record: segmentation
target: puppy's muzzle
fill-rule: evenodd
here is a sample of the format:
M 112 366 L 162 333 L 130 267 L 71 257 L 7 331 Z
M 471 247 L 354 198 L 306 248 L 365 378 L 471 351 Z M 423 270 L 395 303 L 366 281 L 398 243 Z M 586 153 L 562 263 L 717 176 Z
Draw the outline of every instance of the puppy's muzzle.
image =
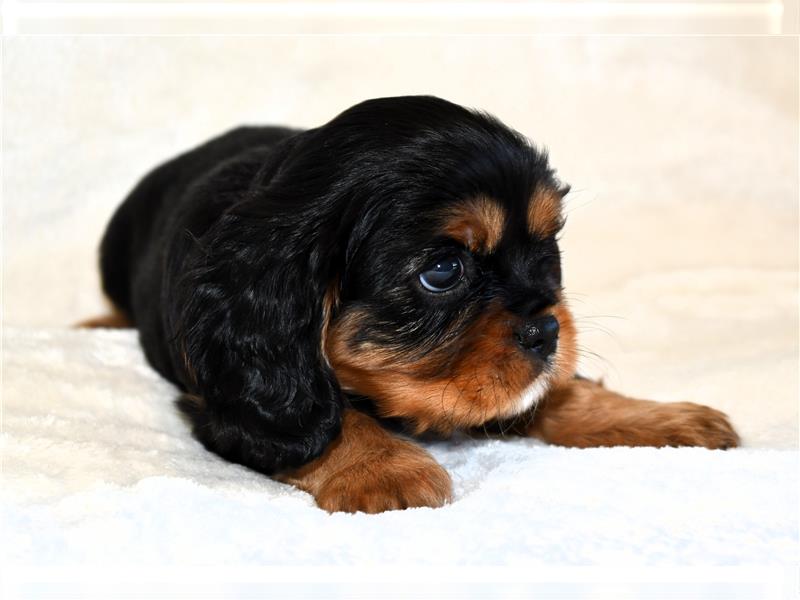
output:
M 527 352 L 542 360 L 547 360 L 553 353 L 556 349 L 558 340 L 559 328 L 559 324 L 556 318 L 550 314 L 527 321 L 517 328 L 515 332 L 516 339 L 520 346 Z

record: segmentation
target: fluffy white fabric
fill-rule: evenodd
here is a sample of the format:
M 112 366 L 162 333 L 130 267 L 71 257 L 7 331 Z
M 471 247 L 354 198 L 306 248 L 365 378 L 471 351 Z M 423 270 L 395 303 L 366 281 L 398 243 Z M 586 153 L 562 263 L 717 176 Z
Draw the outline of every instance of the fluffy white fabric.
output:
M 6 558 L 20 564 L 118 563 L 335 564 L 375 563 L 574 564 L 619 562 L 696 564 L 783 563 L 796 561 L 798 332 L 797 309 L 797 40 L 746 38 L 479 38 L 367 38 L 51 39 L 4 40 L 4 147 L 3 530 Z M 177 392 L 147 367 L 133 332 L 69 330 L 67 325 L 104 311 L 95 264 L 95 248 L 110 213 L 144 170 L 180 150 L 241 121 L 314 126 L 363 97 L 428 92 L 491 111 L 536 140 L 547 143 L 560 174 L 574 186 L 563 243 L 565 283 L 581 331 L 583 371 L 628 394 L 660 400 L 693 400 L 728 412 L 745 445 L 727 453 L 695 449 L 561 449 L 528 440 L 456 441 L 429 446 L 455 481 L 455 503 L 440 510 L 420 509 L 376 515 L 328 515 L 316 509 L 310 496 L 208 454 L 193 438 L 173 403 Z M 337 80 L 342 64 L 357 77 Z
M 149 370 L 132 332 L 29 331 L 8 330 L 4 344 L 14 350 L 5 363 L 6 482 L 4 520 L 8 560 L 39 564 L 100 563 L 186 564 L 350 564 L 354 563 L 571 564 L 624 561 L 640 563 L 727 564 L 789 561 L 796 548 L 797 479 L 788 476 L 798 468 L 796 452 L 773 450 L 710 451 L 702 449 L 568 449 L 549 447 L 531 440 L 459 440 L 427 446 L 453 476 L 456 502 L 440 510 L 416 509 L 379 515 L 329 515 L 316 508 L 309 495 L 211 455 L 193 440 L 173 403 L 177 391 Z

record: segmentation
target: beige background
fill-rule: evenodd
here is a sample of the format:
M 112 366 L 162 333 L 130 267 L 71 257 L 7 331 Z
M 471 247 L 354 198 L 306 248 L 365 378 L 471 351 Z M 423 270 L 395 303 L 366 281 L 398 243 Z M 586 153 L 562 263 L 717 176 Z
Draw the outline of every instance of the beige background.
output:
M 199 3 L 188 0 L 171 0 L 155 3 L 138 0 L 101 0 L 88 6 L 78 0 L 61 0 L 55 3 L 38 0 L 4 0 L 2 30 L 8 33 L 48 33 L 183 34 L 346 33 L 396 33 L 589 34 L 593 33 L 700 34 L 797 34 L 800 29 L 800 17 L 797 0 L 666 0 L 658 2 L 643 0 L 606 0 L 599 2 L 560 0 L 545 2 L 530 0 L 493 1 L 489 0 L 411 0 L 395 1 L 351 0 L 344 2 L 333 0 L 245 0 L 234 3 Z
M 4 41 L 4 203 L 3 314 L 5 327 L 59 328 L 104 310 L 95 265 L 95 249 L 108 217 L 140 175 L 156 163 L 227 128 L 243 122 L 316 126 L 355 102 L 373 96 L 430 93 L 492 112 L 548 149 L 561 177 L 573 185 L 563 243 L 565 286 L 582 330 L 583 370 L 626 392 L 661 400 L 690 399 L 728 411 L 748 446 L 787 447 L 797 445 L 798 339 L 798 43 L 796 38 L 726 37 L 309 37 L 15 38 Z

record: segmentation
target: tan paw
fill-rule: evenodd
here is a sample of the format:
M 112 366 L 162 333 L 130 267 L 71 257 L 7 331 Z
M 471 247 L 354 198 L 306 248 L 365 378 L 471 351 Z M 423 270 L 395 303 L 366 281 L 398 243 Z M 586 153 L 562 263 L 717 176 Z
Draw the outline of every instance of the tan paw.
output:
M 318 506 L 330 512 L 354 512 L 377 513 L 414 507 L 439 507 L 451 501 L 452 495 L 452 485 L 448 473 L 425 451 L 410 443 L 398 440 L 389 447 L 335 473 L 324 482 L 315 496 Z
M 654 429 L 655 436 L 663 435 L 663 445 L 674 446 L 698 446 L 714 449 L 725 449 L 737 447 L 741 441 L 725 414 L 710 407 L 688 402 L 663 404 L 661 424 Z
M 530 419 L 518 430 L 524 435 L 530 435 L 558 445 L 583 448 L 625 446 L 631 447 L 700 446 L 712 449 L 724 449 L 739 446 L 739 438 L 725 414 L 709 407 L 688 402 L 668 403 L 634 399 L 606 389 L 592 381 L 576 380 L 552 391 Z

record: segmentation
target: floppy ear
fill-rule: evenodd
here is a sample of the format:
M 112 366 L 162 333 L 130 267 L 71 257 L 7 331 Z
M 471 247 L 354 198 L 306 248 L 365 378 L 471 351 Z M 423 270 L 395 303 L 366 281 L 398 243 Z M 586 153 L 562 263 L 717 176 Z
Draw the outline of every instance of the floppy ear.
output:
M 325 321 L 324 298 L 335 277 L 332 250 L 323 248 L 318 233 L 321 227 L 301 212 L 280 217 L 228 212 L 197 240 L 188 235 L 174 242 L 168 255 L 164 302 L 168 307 L 165 324 L 174 363 L 191 401 L 182 403 L 194 420 L 195 435 L 210 449 L 227 459 L 268 474 L 299 466 L 317 457 L 339 433 L 342 409 L 342 393 L 324 357 L 321 342 Z

